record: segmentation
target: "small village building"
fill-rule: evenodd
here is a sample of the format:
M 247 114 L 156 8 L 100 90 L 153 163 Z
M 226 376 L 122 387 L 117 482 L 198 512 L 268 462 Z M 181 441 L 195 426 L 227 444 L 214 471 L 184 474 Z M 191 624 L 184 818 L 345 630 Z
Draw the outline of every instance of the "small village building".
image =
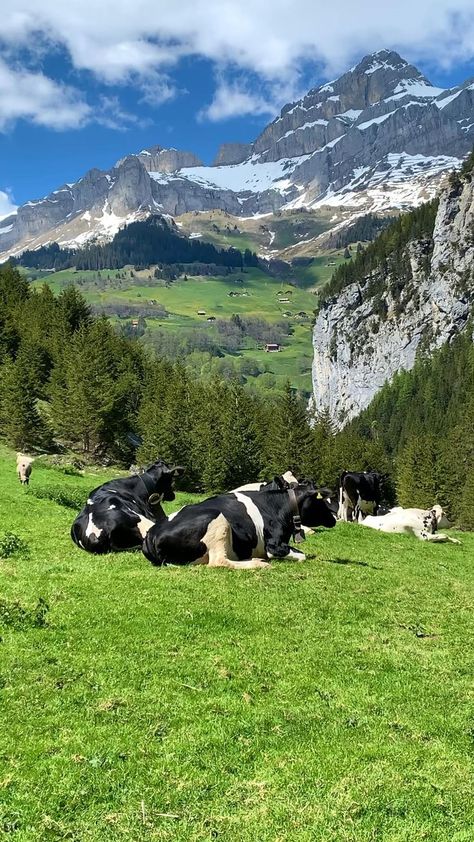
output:
M 264 348 L 265 352 L 278 352 L 282 349 L 281 348 L 280 344 L 276 343 L 266 343 Z
M 206 315 L 206 311 L 204 310 L 198 310 L 197 313 L 197 315 L 203 316 Z

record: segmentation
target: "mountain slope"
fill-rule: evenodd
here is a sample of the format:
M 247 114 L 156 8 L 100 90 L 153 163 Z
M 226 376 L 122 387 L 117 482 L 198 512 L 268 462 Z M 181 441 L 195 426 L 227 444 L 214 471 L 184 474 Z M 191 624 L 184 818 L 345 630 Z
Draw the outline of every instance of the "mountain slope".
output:
M 420 350 L 428 353 L 451 339 L 463 329 L 471 313 L 474 299 L 474 182 L 473 177 L 474 159 L 471 155 L 460 176 L 453 174 L 440 196 L 439 205 L 417 210 L 397 221 L 349 267 L 337 271 L 329 287 L 328 296 L 322 303 L 313 334 L 314 355 L 313 372 L 314 404 L 318 412 L 327 411 L 338 425 L 342 425 L 365 408 L 384 383 L 401 369 L 411 369 Z
M 220 209 L 236 216 L 251 216 L 283 209 L 336 207 L 336 221 L 340 221 L 337 208 L 343 208 L 347 217 L 370 211 L 412 207 L 433 196 L 443 173 L 457 167 L 474 143 L 474 82 L 470 80 L 452 91 L 432 86 L 427 78 L 393 51 L 382 50 L 366 58 L 338 79 L 310 91 L 302 100 L 284 106 L 279 117 L 267 126 L 253 144 L 223 144 L 212 166 L 204 166 L 193 153 L 155 147 L 122 158 L 108 173 L 93 169 L 73 184 L 64 185 L 44 199 L 28 202 L 0 223 L 0 256 L 55 240 L 63 244 L 109 238 L 126 222 L 157 212 L 174 216 L 193 211 Z

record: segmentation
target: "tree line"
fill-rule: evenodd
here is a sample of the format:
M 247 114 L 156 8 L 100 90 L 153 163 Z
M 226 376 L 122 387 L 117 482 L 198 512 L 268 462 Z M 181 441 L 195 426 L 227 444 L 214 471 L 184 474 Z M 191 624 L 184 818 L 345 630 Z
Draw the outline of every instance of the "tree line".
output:
M 243 254 L 236 248 L 221 249 L 198 238 L 190 239 L 179 234 L 175 229 L 159 216 L 153 215 L 145 220 L 131 223 L 118 231 L 111 242 L 107 243 L 92 242 L 84 247 L 76 249 L 62 248 L 55 242 L 34 250 L 27 250 L 12 262 L 23 266 L 38 269 L 53 269 L 57 271 L 75 266 L 78 270 L 87 270 L 120 269 L 127 265 L 147 267 L 158 264 L 162 265 L 199 263 L 241 269 L 245 266 L 258 266 L 258 257 L 247 248 Z
M 77 289 L 71 285 L 55 296 L 47 285 L 34 290 L 15 268 L 7 264 L 0 268 L 0 436 L 17 450 L 45 451 L 68 447 L 92 460 L 113 460 L 125 466 L 138 459 L 141 463 L 160 457 L 186 466 L 185 487 L 198 491 L 209 492 L 231 487 L 254 478 L 271 476 L 289 467 L 300 474 L 314 475 L 318 468 L 305 402 L 289 385 L 283 394 L 261 397 L 246 390 L 235 378 L 210 377 L 201 382 L 180 363 L 157 358 L 136 340 L 118 333 L 105 317 L 95 317 Z
M 320 306 L 337 295 L 349 284 L 361 281 L 376 271 L 382 281 L 390 275 L 394 282 L 411 280 L 411 268 L 405 254 L 406 245 L 411 241 L 427 239 L 431 248 L 426 249 L 426 263 L 428 269 L 432 248 L 432 237 L 439 199 L 434 199 L 400 216 L 379 234 L 377 238 L 364 249 L 358 252 L 354 259 L 338 267 L 322 291 L 319 300 Z
M 329 236 L 327 242 L 327 247 L 333 249 L 341 249 L 357 242 L 367 242 L 372 241 L 386 228 L 394 221 L 389 217 L 379 217 L 372 213 L 368 213 L 360 217 L 352 224 Z

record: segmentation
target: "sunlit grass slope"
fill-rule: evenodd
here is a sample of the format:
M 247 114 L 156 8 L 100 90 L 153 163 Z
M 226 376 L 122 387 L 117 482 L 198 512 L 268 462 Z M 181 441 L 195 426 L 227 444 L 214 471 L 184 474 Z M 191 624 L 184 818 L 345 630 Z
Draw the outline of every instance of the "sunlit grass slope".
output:
M 0 542 L 6 531 L 13 532 L 29 546 L 0 561 L 0 838 L 17 842 L 141 840 L 255 842 L 294 840 L 414 842 L 474 839 L 474 703 L 472 642 L 474 633 L 474 536 L 462 535 L 463 546 L 428 546 L 407 537 L 381 535 L 347 523 L 309 539 L 306 563 L 275 563 L 269 571 L 239 572 L 201 568 L 154 569 L 139 552 L 95 558 L 75 548 L 68 537 L 75 510 L 25 492 L 15 478 L 13 453 L 0 451 Z M 70 496 L 87 492 L 108 475 L 69 476 L 35 466 L 30 489 L 61 489 Z

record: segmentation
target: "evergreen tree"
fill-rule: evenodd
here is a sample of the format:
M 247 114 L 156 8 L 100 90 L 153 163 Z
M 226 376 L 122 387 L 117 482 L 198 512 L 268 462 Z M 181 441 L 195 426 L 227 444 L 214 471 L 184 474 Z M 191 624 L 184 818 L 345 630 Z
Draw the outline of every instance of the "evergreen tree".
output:
M 405 507 L 414 506 L 424 508 L 429 508 L 438 501 L 439 491 L 437 468 L 438 449 L 436 439 L 430 435 L 418 435 L 408 441 L 398 463 L 397 484 L 398 499 L 401 505 Z
M 31 376 L 32 372 L 28 362 L 22 354 L 14 362 L 10 360 L 4 363 L 0 371 L 0 429 L 3 436 L 14 449 L 20 451 L 26 451 L 47 446 L 50 440 L 49 432 L 45 423 L 40 416 L 37 406 L 37 396 Z
M 52 414 L 57 433 L 68 441 L 79 444 L 85 452 L 102 451 L 108 445 L 113 446 L 119 437 L 125 435 L 130 423 L 127 408 L 130 398 L 129 392 L 131 379 L 122 355 L 128 346 L 114 334 L 106 320 L 102 319 L 79 328 L 63 351 L 63 358 L 54 368 L 49 389 Z
M 458 521 L 467 529 L 474 530 L 474 466 L 471 465 L 467 473 L 462 489 L 458 514 Z
M 291 386 L 288 381 L 282 396 L 276 401 L 270 418 L 265 445 L 266 454 L 265 465 L 267 475 L 280 474 L 289 469 L 299 478 L 303 476 L 312 476 L 314 467 L 318 462 L 314 447 L 314 437 L 309 425 L 309 418 L 306 404 Z

